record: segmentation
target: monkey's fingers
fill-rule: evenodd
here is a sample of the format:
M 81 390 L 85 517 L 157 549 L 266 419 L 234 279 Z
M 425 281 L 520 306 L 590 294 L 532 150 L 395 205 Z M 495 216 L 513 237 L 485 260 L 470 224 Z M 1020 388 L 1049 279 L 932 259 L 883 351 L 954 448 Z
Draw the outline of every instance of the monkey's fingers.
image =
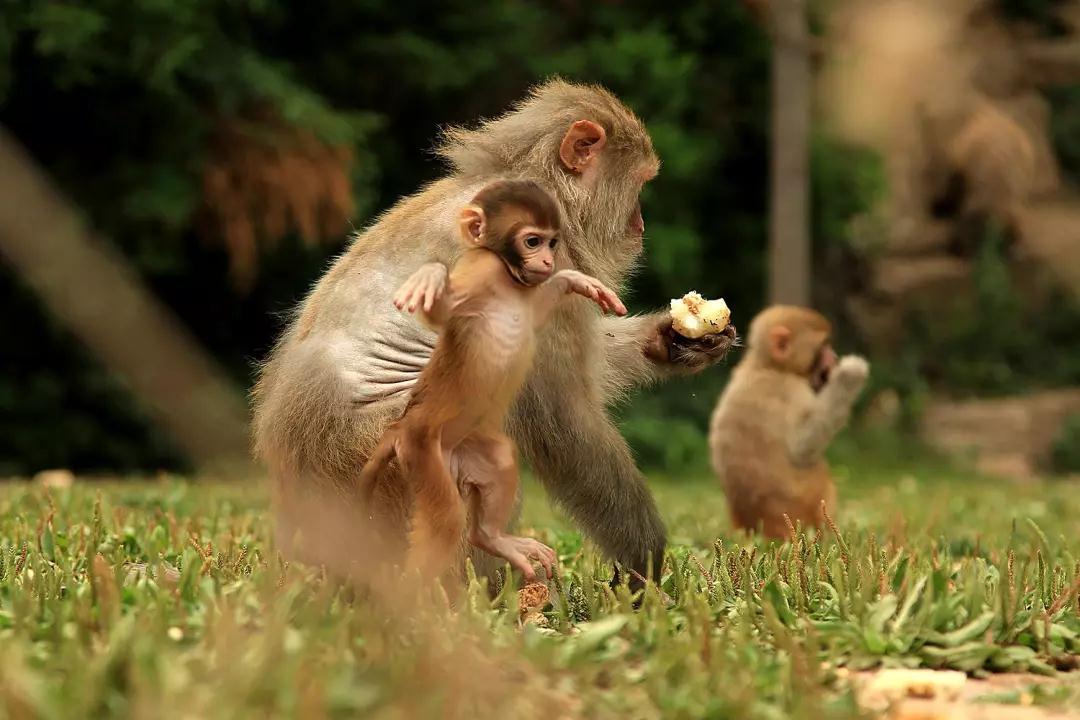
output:
M 541 547 L 539 560 L 546 572 L 546 576 L 550 579 L 554 576 L 554 568 L 557 563 L 557 555 L 553 549 L 543 544 Z
M 524 555 L 520 553 L 513 553 L 513 557 L 509 558 L 511 565 L 517 569 L 522 573 L 523 579 L 527 582 L 532 582 L 537 580 L 536 571 L 529 559 Z
M 414 313 L 418 307 L 422 304 L 425 293 L 424 287 L 419 283 L 410 290 L 407 309 L 409 313 Z
M 441 294 L 441 284 L 435 279 L 429 279 L 423 290 L 423 306 L 424 312 L 430 312 L 435 303 Z
M 616 294 L 611 290 L 605 286 L 601 286 L 601 295 L 605 311 L 611 308 L 619 316 L 627 314 L 627 309 Z
M 415 311 L 416 297 L 419 281 L 414 277 L 407 281 L 399 290 L 395 296 L 394 301 L 395 306 L 400 310 L 404 309 L 408 307 L 409 312 Z
M 547 579 L 553 577 L 554 573 L 554 567 L 557 563 L 557 555 L 553 549 L 546 545 L 540 542 L 530 538 L 521 538 L 520 542 L 523 548 L 524 554 L 532 561 L 538 562 L 544 568 Z

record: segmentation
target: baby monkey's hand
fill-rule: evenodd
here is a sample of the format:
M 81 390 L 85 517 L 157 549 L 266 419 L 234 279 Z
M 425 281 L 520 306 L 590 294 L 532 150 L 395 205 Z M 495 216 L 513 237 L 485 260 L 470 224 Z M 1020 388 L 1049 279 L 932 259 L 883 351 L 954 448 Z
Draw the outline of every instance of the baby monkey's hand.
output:
M 627 309 L 615 293 L 595 278 L 574 270 L 562 270 L 555 274 L 550 281 L 563 284 L 566 293 L 576 293 L 592 300 L 597 303 L 604 312 L 611 311 L 618 315 L 623 315 L 627 314 Z
M 442 295 L 447 285 L 448 272 L 446 266 L 437 262 L 424 264 L 400 287 L 393 299 L 394 305 L 400 310 L 406 310 L 410 313 L 415 312 L 418 307 L 422 307 L 424 312 L 429 312 Z
M 868 378 L 869 372 L 869 364 L 863 357 L 855 355 L 847 355 L 840 359 L 830 379 L 834 379 L 850 390 L 857 391 L 862 388 Z

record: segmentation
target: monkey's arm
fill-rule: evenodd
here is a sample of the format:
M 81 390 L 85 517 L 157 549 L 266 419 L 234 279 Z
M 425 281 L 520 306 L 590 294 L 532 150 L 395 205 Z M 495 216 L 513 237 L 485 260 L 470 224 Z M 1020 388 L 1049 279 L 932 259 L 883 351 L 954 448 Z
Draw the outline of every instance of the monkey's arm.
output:
M 708 335 L 696 340 L 683 337 L 673 330 L 670 312 L 663 311 L 644 315 L 620 318 L 604 317 L 600 322 L 604 355 L 602 383 L 607 397 L 612 397 L 638 386 L 674 375 L 682 375 L 695 373 L 719 361 L 736 343 L 737 334 L 734 325 L 728 325 L 721 334 Z
M 394 297 L 394 305 L 399 309 L 412 313 L 419 309 L 423 320 L 433 329 L 440 330 L 450 314 L 450 295 L 447 291 L 449 280 L 448 268 L 440 262 L 430 262 L 420 267 L 399 289 Z
M 510 429 L 521 451 L 548 492 L 594 542 L 613 559 L 647 577 L 651 558 L 653 579 L 659 579 L 665 551 L 666 532 L 656 505 L 624 439 L 601 405 L 592 398 L 595 394 L 578 366 L 563 359 L 535 372 L 519 397 L 510 418 Z M 559 402 L 550 401 L 558 392 Z M 639 586 L 631 576 L 631 586 Z
M 616 294 L 597 279 L 574 270 L 560 270 L 537 288 L 533 313 L 535 326 L 539 328 L 545 324 L 552 311 L 560 300 L 570 294 L 577 294 L 592 300 L 605 312 L 611 311 L 619 315 L 625 315 L 627 310 Z
M 856 356 L 846 356 L 840 360 L 825 386 L 815 398 L 807 414 L 795 418 L 796 425 L 788 432 L 788 445 L 791 462 L 797 466 L 806 466 L 820 458 L 833 438 L 848 422 L 852 406 L 868 377 L 869 367 L 863 358 Z

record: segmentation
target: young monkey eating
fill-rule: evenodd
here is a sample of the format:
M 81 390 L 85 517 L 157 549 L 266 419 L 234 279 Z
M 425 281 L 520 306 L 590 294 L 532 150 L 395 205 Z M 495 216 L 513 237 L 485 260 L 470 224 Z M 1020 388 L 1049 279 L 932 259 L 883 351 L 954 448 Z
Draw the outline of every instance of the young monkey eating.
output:
M 453 572 L 461 557 L 467 515 L 465 501 L 471 504 L 469 543 L 507 561 L 529 581 L 537 579 L 532 562 L 539 562 L 550 578 L 556 558 L 554 551 L 536 540 L 506 534 L 519 486 L 515 447 L 503 431 L 503 421 L 532 364 L 536 334 L 561 298 L 573 292 L 595 301 L 602 310 L 624 315 L 627 311 L 615 293 L 594 278 L 572 270 L 554 271 L 555 249 L 559 240 L 560 214 L 553 197 L 532 181 L 499 181 L 484 187 L 460 213 L 458 228 L 466 249 L 450 273 L 442 263 L 426 263 L 401 286 L 394 298 L 395 306 L 410 313 L 420 311 L 420 318 L 439 333 L 439 339 L 400 419 L 387 429 L 361 475 L 361 486 L 370 498 L 384 468 L 396 456 L 413 490 L 414 502 L 406 565 L 426 576 Z

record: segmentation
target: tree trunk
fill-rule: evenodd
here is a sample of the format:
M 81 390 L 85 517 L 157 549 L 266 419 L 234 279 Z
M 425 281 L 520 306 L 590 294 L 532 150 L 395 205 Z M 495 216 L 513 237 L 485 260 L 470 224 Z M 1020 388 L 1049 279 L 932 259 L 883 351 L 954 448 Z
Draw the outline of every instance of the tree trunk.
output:
M 771 0 L 774 37 L 772 72 L 772 135 L 769 282 L 769 302 L 802 305 L 810 305 L 809 174 L 810 78 L 809 36 L 807 28 L 805 0 Z

